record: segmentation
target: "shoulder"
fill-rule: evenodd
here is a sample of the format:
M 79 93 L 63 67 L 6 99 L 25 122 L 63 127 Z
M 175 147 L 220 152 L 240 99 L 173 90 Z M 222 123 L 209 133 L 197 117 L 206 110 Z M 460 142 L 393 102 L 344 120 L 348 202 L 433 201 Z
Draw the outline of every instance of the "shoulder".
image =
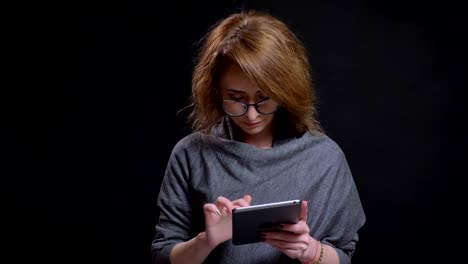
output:
M 314 135 L 308 136 L 310 142 L 314 142 L 314 147 L 308 148 L 308 157 L 316 157 L 308 159 L 311 161 L 310 166 L 317 169 L 319 171 L 323 172 L 323 183 L 337 188 L 341 188 L 344 190 L 349 190 L 354 183 L 353 182 L 352 174 L 346 157 L 344 152 L 335 140 L 324 134 Z
M 315 133 L 313 134 L 307 133 L 302 136 L 301 140 L 306 154 L 310 158 L 309 160 L 327 167 L 332 166 L 336 166 L 345 163 L 347 163 L 346 159 L 345 154 L 342 149 L 337 142 L 324 133 Z
M 177 142 L 173 149 L 172 154 L 173 155 L 175 155 L 183 153 L 190 152 L 198 148 L 202 143 L 202 137 L 201 132 L 196 131 L 184 137 Z
M 303 136 L 304 141 L 305 145 L 309 146 L 313 151 L 317 152 L 317 151 L 323 154 L 337 156 L 343 156 L 344 154 L 341 148 L 338 144 L 337 142 L 336 142 L 326 134 L 319 132 L 317 132 L 313 134 L 309 133 L 305 133 Z

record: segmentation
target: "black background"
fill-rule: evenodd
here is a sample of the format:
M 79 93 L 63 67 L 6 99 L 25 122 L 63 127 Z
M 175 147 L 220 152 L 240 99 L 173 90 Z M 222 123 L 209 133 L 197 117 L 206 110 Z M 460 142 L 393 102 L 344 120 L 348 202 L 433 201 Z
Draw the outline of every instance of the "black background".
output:
M 251 8 L 269 12 L 286 22 L 303 42 L 308 50 L 319 101 L 319 118 L 327 134 L 341 146 L 347 157 L 356 182 L 367 217 L 352 263 L 418 263 L 449 259 L 457 255 L 452 238 L 461 236 L 458 226 L 462 223 L 460 203 L 465 198 L 463 174 L 454 163 L 463 161 L 460 155 L 453 155 L 460 147 L 462 134 L 453 123 L 460 107 L 455 103 L 458 71 L 461 64 L 458 51 L 462 45 L 456 40 L 463 30 L 459 8 L 447 2 L 383 1 L 214 1 L 133 1 L 83 2 L 67 5 L 55 3 L 19 4 L 6 10 L 13 14 L 6 25 L 10 37 L 5 38 L 9 48 L 4 51 L 13 58 L 3 73 L 13 81 L 7 86 L 13 96 L 5 96 L 6 157 L 4 161 L 7 172 L 2 184 L 5 206 L 7 252 L 20 264 L 32 259 L 61 263 L 151 263 L 150 246 L 158 214 L 156 202 L 160 184 L 170 152 L 177 141 L 190 132 L 186 125 L 184 112 L 177 114 L 188 102 L 191 86 L 191 74 L 199 41 L 214 23 L 234 11 Z

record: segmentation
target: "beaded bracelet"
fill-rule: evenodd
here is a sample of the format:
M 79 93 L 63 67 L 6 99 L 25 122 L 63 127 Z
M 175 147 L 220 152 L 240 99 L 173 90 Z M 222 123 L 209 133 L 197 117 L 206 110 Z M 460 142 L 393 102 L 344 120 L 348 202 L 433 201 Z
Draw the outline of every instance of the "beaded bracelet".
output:
M 320 243 L 321 248 L 320 253 L 319 259 L 317 263 L 318 264 L 320 264 L 322 262 L 323 254 L 323 245 L 324 244 Z

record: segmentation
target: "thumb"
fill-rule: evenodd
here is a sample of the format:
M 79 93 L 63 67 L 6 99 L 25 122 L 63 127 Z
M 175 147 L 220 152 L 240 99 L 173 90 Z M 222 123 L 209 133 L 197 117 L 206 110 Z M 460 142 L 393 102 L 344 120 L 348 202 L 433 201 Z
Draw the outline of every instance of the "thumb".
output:
M 300 220 L 307 221 L 307 209 L 308 205 L 307 201 L 302 201 L 301 205 L 300 214 Z

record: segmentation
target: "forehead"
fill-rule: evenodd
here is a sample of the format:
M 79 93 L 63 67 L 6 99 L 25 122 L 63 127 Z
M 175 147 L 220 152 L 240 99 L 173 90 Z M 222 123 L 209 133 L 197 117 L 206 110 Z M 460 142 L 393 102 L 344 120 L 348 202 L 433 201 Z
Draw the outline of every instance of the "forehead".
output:
M 255 93 L 260 91 L 255 83 L 251 81 L 251 79 L 244 73 L 240 67 L 235 64 L 230 63 L 226 66 L 222 72 L 220 76 L 220 87 L 223 92 L 228 91 L 242 91 L 248 93 Z

